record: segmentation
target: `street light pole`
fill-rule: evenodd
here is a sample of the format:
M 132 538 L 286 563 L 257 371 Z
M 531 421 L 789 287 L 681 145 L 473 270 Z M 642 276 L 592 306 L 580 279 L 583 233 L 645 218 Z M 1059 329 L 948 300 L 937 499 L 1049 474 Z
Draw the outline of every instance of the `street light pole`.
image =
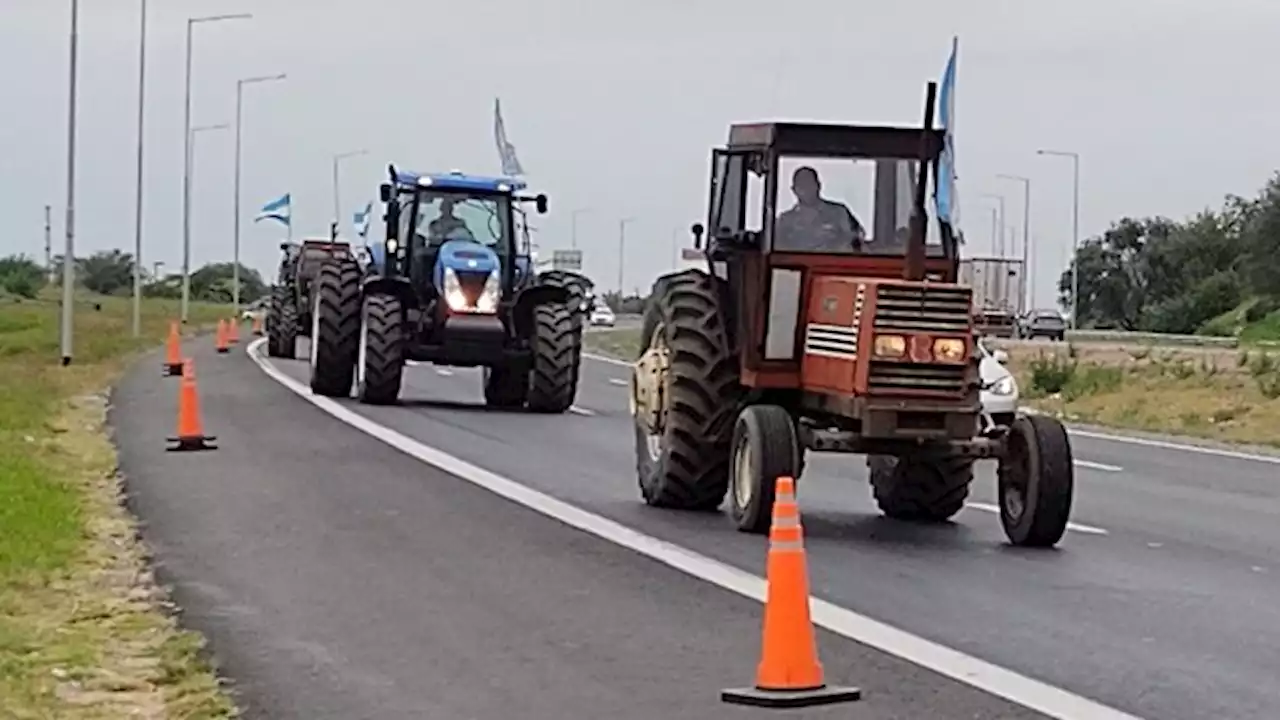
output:
M 333 155 L 332 161 L 332 173 L 334 208 L 334 221 L 341 223 L 339 165 L 340 161 L 349 158 L 368 154 L 368 150 L 356 150 Z
M 241 289 L 240 276 L 240 239 L 241 217 L 242 119 L 243 90 L 246 85 L 285 80 L 286 74 L 282 73 L 277 75 L 245 78 L 237 81 L 236 96 L 235 120 L 234 179 L 233 197 L 234 214 L 232 287 L 234 317 L 239 317 Z
M 191 133 L 190 148 L 191 146 L 191 156 L 189 164 L 193 184 L 196 171 L 196 135 L 203 132 L 228 129 L 230 126 L 226 123 L 200 126 L 193 127 Z M 184 271 L 184 284 L 189 284 L 189 273 Z M 184 257 L 184 268 L 188 267 L 187 261 Z
M 144 154 L 145 86 L 146 76 L 147 0 L 140 0 L 139 14 L 140 18 L 138 67 L 138 90 L 136 124 L 137 128 L 136 149 L 135 224 L 133 279 L 132 333 L 135 338 L 141 337 L 142 262 Z
M 1005 252 L 1004 243 L 1006 230 L 1005 217 L 1005 199 L 1003 195 L 997 194 L 984 194 L 983 197 L 996 200 L 998 204 L 998 231 L 994 234 L 993 251 L 996 256 L 1003 259 Z
M 1024 191 L 1023 226 L 1022 237 L 1022 252 L 1023 272 L 1026 283 L 1025 293 L 1027 306 L 1024 310 L 1031 310 L 1035 302 L 1034 287 L 1034 280 L 1035 274 L 1031 266 L 1030 245 L 1030 214 L 1031 182 L 1030 178 L 1024 176 L 1005 174 L 996 176 L 1002 179 L 1014 181 L 1022 183 Z
M 1078 152 L 1038 149 L 1036 155 L 1062 157 L 1071 158 L 1073 165 L 1073 212 L 1072 279 L 1072 289 L 1071 296 L 1072 306 L 1070 327 L 1074 330 L 1078 328 L 1079 290 L 1079 276 L 1078 272 L 1079 258 L 1079 175 L 1080 157 Z
M 577 220 L 580 215 L 590 212 L 591 209 L 585 207 L 572 210 L 571 215 L 571 249 L 577 249 Z
M 76 152 L 78 52 L 79 0 L 71 0 L 69 84 L 66 205 L 64 258 L 62 271 L 63 279 L 60 338 L 62 366 L 69 365 L 72 359 L 74 307 L 74 216 Z
M 634 220 L 633 216 L 619 219 L 619 242 L 618 275 L 619 303 L 625 295 L 624 288 L 625 246 L 625 235 L 626 225 Z
M 191 112 L 192 96 L 191 89 L 193 37 L 194 25 L 232 20 L 251 19 L 252 15 L 248 13 L 231 14 L 188 18 L 186 31 L 184 85 L 185 106 L 184 115 L 184 160 L 182 206 L 183 226 L 183 272 L 181 306 L 181 320 L 185 325 L 189 316 L 190 274 L 190 201 L 192 141 Z

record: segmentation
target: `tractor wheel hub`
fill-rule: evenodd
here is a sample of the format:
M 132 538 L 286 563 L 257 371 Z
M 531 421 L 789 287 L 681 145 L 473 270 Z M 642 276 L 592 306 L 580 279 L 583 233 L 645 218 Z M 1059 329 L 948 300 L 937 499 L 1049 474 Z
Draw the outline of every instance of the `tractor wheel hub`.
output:
M 658 435 L 662 433 L 666 412 L 666 384 L 670 361 L 668 350 L 659 342 L 649 348 L 636 362 L 633 368 L 630 398 L 631 412 L 644 426 L 651 435 Z

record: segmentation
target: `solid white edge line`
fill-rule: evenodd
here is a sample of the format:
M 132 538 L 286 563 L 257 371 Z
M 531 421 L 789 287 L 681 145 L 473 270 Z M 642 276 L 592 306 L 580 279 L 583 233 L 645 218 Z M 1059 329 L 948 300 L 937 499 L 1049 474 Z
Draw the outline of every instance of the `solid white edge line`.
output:
M 1123 468 L 1118 466 L 1106 464 L 1083 460 L 1073 460 L 1073 464 L 1079 467 L 1108 472 L 1123 472 Z
M 610 378 L 608 383 L 618 386 L 626 386 L 629 384 L 626 380 L 614 378 Z
M 1078 532 L 1085 534 L 1102 535 L 1109 535 L 1109 531 L 1105 529 L 1087 525 L 1072 522 L 1068 522 L 1067 527 L 1068 530 Z M 985 503 L 971 502 L 967 502 L 964 506 L 977 510 L 999 514 L 1001 509 L 998 506 Z
M 1235 459 L 1272 464 L 1280 464 L 1280 455 L 1274 456 L 1178 443 L 1130 436 L 1117 435 L 1067 428 L 1072 436 L 1165 449 L 1204 454 Z M 613 365 L 631 367 L 631 363 L 595 354 L 583 353 L 582 357 Z
M 252 360 L 273 380 L 337 419 L 425 463 L 556 520 L 738 594 L 763 603 L 766 599 L 765 579 L 680 546 L 655 538 L 469 463 L 377 423 L 329 398 L 313 395 L 306 386 L 283 373 L 256 351 L 264 341 L 260 339 L 245 348 Z M 1143 720 L 1135 716 L 916 636 L 824 600 L 810 598 L 812 622 L 842 636 L 877 649 L 1019 705 L 1061 720 Z
M 569 412 L 582 416 L 589 417 L 594 416 L 596 413 L 592 410 L 574 405 L 568 408 Z

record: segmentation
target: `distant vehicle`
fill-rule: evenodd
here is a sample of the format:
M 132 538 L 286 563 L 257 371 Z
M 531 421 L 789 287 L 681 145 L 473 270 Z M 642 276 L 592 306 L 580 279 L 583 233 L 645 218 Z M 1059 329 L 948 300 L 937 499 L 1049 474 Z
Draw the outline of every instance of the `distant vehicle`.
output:
M 1041 309 L 1029 312 L 1019 320 L 1018 334 L 1019 338 L 1032 339 L 1039 337 L 1045 337 L 1051 340 L 1064 341 L 1067 322 L 1060 312 L 1052 309 Z
M 246 321 L 250 321 L 255 319 L 264 317 L 266 313 L 266 306 L 268 298 L 264 297 L 256 300 L 244 307 L 241 314 L 241 318 Z
M 606 305 L 602 304 L 596 306 L 591 310 L 590 321 L 591 326 L 598 326 L 613 327 L 616 321 L 616 317 L 612 310 Z
M 1023 312 L 1024 281 L 1022 261 L 1017 259 L 989 257 L 977 257 L 961 259 L 959 269 L 960 284 L 971 286 L 973 293 L 973 308 L 975 328 L 982 336 L 1011 338 L 1017 335 L 1018 318 Z

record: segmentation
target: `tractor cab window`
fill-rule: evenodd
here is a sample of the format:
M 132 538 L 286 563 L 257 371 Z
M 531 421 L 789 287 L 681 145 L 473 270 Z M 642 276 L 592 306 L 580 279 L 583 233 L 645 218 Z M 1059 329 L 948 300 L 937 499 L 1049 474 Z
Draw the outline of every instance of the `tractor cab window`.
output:
M 799 157 L 780 157 L 773 239 L 773 251 L 839 254 L 906 255 L 918 161 L 898 159 Z M 930 212 L 926 251 L 929 256 L 943 256 L 940 229 Z
M 504 195 L 424 191 L 420 196 L 416 221 L 415 244 L 419 244 L 429 251 L 436 249 L 445 242 L 451 240 L 466 240 L 484 245 L 503 255 L 511 244 L 512 234 L 510 224 L 511 208 L 510 199 Z

